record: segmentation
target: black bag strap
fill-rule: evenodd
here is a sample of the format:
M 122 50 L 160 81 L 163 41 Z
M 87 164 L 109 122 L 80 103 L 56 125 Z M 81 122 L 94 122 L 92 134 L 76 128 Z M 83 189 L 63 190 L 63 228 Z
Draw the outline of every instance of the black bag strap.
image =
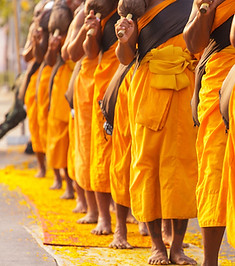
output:
M 114 116 L 116 101 L 117 101 L 117 97 L 120 85 L 121 85 L 123 80 L 135 61 L 134 59 L 129 65 L 118 64 L 120 65 L 112 78 L 111 82 L 110 82 L 108 87 L 106 90 L 102 100 L 99 101 L 100 107 L 103 114 L 106 120 L 110 127 L 109 129 L 114 127 L 113 126 Z
M 115 32 L 115 28 L 114 26 L 118 19 L 120 18 L 117 12 L 115 12 L 106 23 L 104 27 L 104 28 L 101 41 L 101 49 L 103 53 L 109 50 L 110 47 L 117 41 L 117 37 Z

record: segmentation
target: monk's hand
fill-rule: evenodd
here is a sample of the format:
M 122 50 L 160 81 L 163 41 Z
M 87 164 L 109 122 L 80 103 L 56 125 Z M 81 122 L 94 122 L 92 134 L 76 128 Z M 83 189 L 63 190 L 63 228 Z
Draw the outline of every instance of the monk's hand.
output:
M 62 37 L 59 34 L 58 36 L 54 34 L 54 35 L 51 34 L 49 38 L 49 40 L 48 49 L 54 51 L 59 51 L 61 44 Z
M 195 1 L 197 6 L 200 13 L 204 15 L 208 15 L 212 12 L 214 12 L 217 7 L 223 2 L 226 0 L 197 0 Z
M 32 36 L 33 37 L 33 41 L 36 43 L 40 43 L 41 39 L 42 41 L 43 33 L 43 29 L 40 27 L 36 28 L 38 29 L 34 29 Z
M 91 10 L 88 16 L 85 18 L 84 25 L 89 37 L 94 36 L 96 36 L 98 31 L 100 27 L 100 18 L 95 15 L 94 10 Z
M 120 42 L 124 42 L 122 43 L 128 42 L 128 41 L 133 33 L 134 31 L 134 23 L 132 19 L 128 19 L 124 17 L 121 17 L 117 22 L 115 25 L 115 29 L 116 35 Z

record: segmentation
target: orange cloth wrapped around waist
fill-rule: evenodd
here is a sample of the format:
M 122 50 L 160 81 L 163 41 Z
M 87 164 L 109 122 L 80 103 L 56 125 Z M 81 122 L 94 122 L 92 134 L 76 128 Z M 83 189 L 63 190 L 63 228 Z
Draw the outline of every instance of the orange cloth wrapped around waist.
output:
M 111 192 L 113 200 L 117 203 L 126 207 L 130 207 L 130 198 L 129 189 L 130 175 L 131 153 L 131 139 L 129 119 L 128 106 L 128 92 L 131 79 L 133 74 L 134 66 L 133 66 L 126 75 L 120 87 L 118 92 L 117 101 L 115 107 L 114 124 L 112 136 L 112 151 L 110 169 L 110 176 Z
M 195 146 L 197 130 L 194 126 L 191 114 L 191 107 L 190 103 L 194 87 L 194 73 L 193 71 L 194 59 L 186 50 L 185 43 L 181 34 L 174 37 L 158 47 L 149 52 L 143 60 L 132 79 L 128 100 L 131 133 L 132 137 L 131 152 L 132 157 L 130 175 L 130 194 L 132 211 L 137 220 L 147 222 L 160 218 L 167 219 L 187 219 L 196 217 L 196 200 L 195 193 L 197 178 L 197 162 Z M 172 63 L 177 67 L 172 67 L 172 77 L 169 84 L 167 77 L 167 71 L 163 68 L 170 63 L 168 59 L 176 53 L 178 55 Z M 162 52 L 160 73 L 158 67 L 150 67 L 151 64 L 155 64 L 155 60 L 150 63 L 150 59 Z M 169 48 L 172 52 L 168 58 L 166 52 Z M 179 79 L 175 77 L 179 74 Z M 164 80 L 164 72 L 166 75 Z
M 91 191 L 90 180 L 90 159 L 91 137 L 92 110 L 93 103 L 94 85 L 94 73 L 98 63 L 98 58 L 91 60 L 86 57 L 83 59 L 80 71 L 75 81 L 74 96 L 74 103 L 75 115 L 74 119 L 75 135 L 75 174 L 77 182 L 82 188 L 86 190 Z
M 213 55 L 206 64 L 206 72 L 202 78 L 201 89 L 199 95 L 200 101 L 198 107 L 198 116 L 200 124 L 197 140 L 197 150 L 198 156 L 199 178 L 197 188 L 198 218 L 201 227 L 221 226 L 225 226 L 226 222 L 224 209 L 221 207 L 226 200 L 225 198 L 220 201 L 222 205 L 218 204 L 218 200 L 221 187 L 221 179 L 227 135 L 225 133 L 225 126 L 220 113 L 219 104 L 219 91 L 226 76 L 235 62 L 234 57 L 235 48 L 228 47 L 218 53 Z
M 52 70 L 52 67 L 48 66 L 45 66 L 42 71 L 42 72 L 37 90 L 37 107 L 38 111 L 37 115 L 39 127 L 39 131 L 40 141 L 42 145 L 44 153 L 45 151 L 46 153 L 47 137 L 47 125 L 49 106 L 49 82 Z
M 99 192 L 110 193 L 110 180 L 109 171 L 111 155 L 111 136 L 105 136 L 103 128 L 104 120 L 99 104 L 99 100 L 102 100 L 104 94 L 112 77 L 118 68 L 119 62 L 115 54 L 115 51 L 117 43 L 115 43 L 102 56 L 101 62 L 98 65 L 94 74 L 95 83 L 94 92 L 93 102 L 92 119 L 91 142 L 91 163 L 90 168 L 91 182 L 91 186 L 92 190 Z
M 69 119 L 70 109 L 69 105 L 64 95 L 67 89 L 74 65 L 75 64 L 69 61 L 65 61 L 67 62 L 59 68 L 55 76 L 52 90 L 50 107 L 48 119 L 47 149 L 47 157 L 48 163 L 51 167 L 56 169 L 63 168 L 67 168 L 67 157 L 69 141 L 68 124 Z
M 45 151 L 42 144 L 40 140 L 39 128 L 38 117 L 37 118 L 38 111 L 36 97 L 36 84 L 39 71 L 39 68 L 31 77 L 25 96 L 25 102 L 28 120 L 29 120 L 29 129 L 31 137 L 32 145 L 34 152 L 45 152 Z

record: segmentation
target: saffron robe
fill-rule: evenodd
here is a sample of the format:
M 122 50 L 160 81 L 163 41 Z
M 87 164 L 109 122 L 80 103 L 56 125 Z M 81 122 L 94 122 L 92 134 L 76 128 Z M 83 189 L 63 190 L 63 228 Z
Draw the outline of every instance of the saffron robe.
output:
M 90 160 L 91 138 L 92 109 L 93 104 L 94 84 L 94 73 L 98 63 L 98 58 L 90 60 L 86 56 L 82 61 L 81 68 L 77 77 L 75 81 L 74 88 L 74 109 L 75 113 L 74 120 L 75 140 L 75 144 L 74 148 L 75 152 L 75 177 L 77 182 L 84 190 L 91 191 L 90 180 Z
M 29 129 L 31 137 L 33 151 L 36 152 L 44 152 L 44 150 L 42 144 L 40 140 L 39 127 L 37 115 L 38 111 L 37 112 L 36 92 L 36 84 L 39 71 L 39 68 L 31 77 L 26 91 L 24 100 L 25 102 L 27 115 L 29 123 Z
M 50 106 L 48 118 L 47 148 L 47 158 L 49 166 L 55 169 L 66 168 L 67 166 L 67 161 L 69 141 L 68 125 L 69 119 L 70 108 L 64 95 L 68 87 L 69 81 L 74 67 L 74 63 L 68 59 L 62 66 L 60 66 L 54 78 L 53 86 L 51 94 Z
M 111 136 L 105 135 L 103 128 L 104 120 L 102 112 L 99 105 L 99 100 L 102 100 L 107 87 L 117 69 L 119 65 L 119 61 L 115 54 L 115 50 L 117 45 L 116 41 L 107 51 L 103 52 L 101 60 L 96 69 L 94 75 L 95 84 L 94 89 L 93 103 L 92 118 L 91 141 L 91 156 L 90 167 L 91 189 L 97 192 L 110 193 L 110 178 L 109 171 L 112 145 L 111 140 Z M 112 14 L 112 13 L 104 20 L 102 20 L 102 26 L 103 28 L 105 23 Z
M 226 225 L 228 242 L 235 248 L 235 241 L 234 237 L 235 233 L 235 160 L 234 162 L 235 154 L 235 121 L 234 123 L 235 115 L 235 105 L 234 107 L 235 101 L 235 85 L 230 99 L 229 111 L 230 121 L 229 126 L 230 124 L 230 129 L 228 135 L 228 139 L 225 154 L 225 160 L 224 171 L 223 176 L 224 174 L 223 186 L 227 187 L 227 196 L 226 221 Z
M 46 153 L 47 141 L 47 123 L 48 119 L 49 101 L 49 92 L 48 88 L 50 77 L 53 68 L 48 65 L 46 65 L 43 69 L 41 75 L 38 85 L 37 92 L 37 111 L 38 109 L 37 116 L 39 128 L 39 137 L 42 147 L 44 153 Z
M 68 171 L 69 177 L 74 180 L 75 180 L 75 135 L 74 120 L 73 111 L 75 110 L 71 110 L 69 117 L 69 140 L 68 155 L 68 159 L 67 157 L 68 163 L 67 161 Z
M 114 120 L 112 138 L 112 150 L 110 168 L 110 174 L 111 194 L 114 201 L 120 205 L 130 207 L 130 196 L 129 189 L 130 175 L 131 153 L 131 139 L 129 119 L 128 106 L 128 92 L 131 79 L 133 74 L 134 65 L 128 72 L 122 82 L 118 92 L 116 105 L 115 106 Z
M 196 135 L 197 131 L 193 124 L 191 113 L 190 101 L 193 93 L 194 85 L 194 58 L 188 52 L 182 34 L 178 34 L 156 48 L 154 48 L 144 56 L 132 80 L 130 87 L 130 92 L 128 100 L 131 133 L 132 137 L 130 180 L 130 190 L 131 206 L 133 214 L 137 220 L 144 222 L 149 222 L 159 218 L 168 219 L 187 219 L 196 217 L 196 202 L 195 191 L 197 179 L 197 162 L 195 146 Z M 175 1 L 170 0 L 166 0 L 149 10 L 138 22 L 139 31 L 159 12 Z
M 219 91 L 226 76 L 235 62 L 234 55 L 235 49 L 230 46 L 223 49 L 223 50 L 212 55 L 206 65 L 205 72 L 201 81 L 201 88 L 199 94 L 198 117 L 200 124 L 196 144 L 198 160 L 198 173 L 199 177 L 196 191 L 198 211 L 198 219 L 200 227 L 209 227 L 226 226 L 226 215 L 223 206 L 226 207 L 226 198 L 221 199 L 220 204 L 219 202 L 223 164 L 227 137 L 224 124 L 219 107 Z M 234 1 L 230 0 L 226 0 L 222 4 L 218 6 L 215 15 L 213 26 L 213 30 L 221 25 L 225 21 L 234 14 L 235 10 Z
M 225 151 L 225 156 L 223 168 L 223 173 L 218 206 L 219 206 L 225 209 L 226 206 L 226 222 L 227 238 L 229 243 L 235 248 L 235 241 L 234 237 L 235 233 L 235 164 L 234 160 L 235 152 L 235 132 L 234 134 L 235 126 L 235 105 L 234 107 L 235 101 L 235 64 L 230 71 L 226 79 L 226 82 L 223 82 L 223 88 L 225 85 L 228 89 L 233 88 L 231 94 L 229 104 L 229 127 L 228 134 L 227 143 Z M 227 202 L 224 200 L 227 199 Z

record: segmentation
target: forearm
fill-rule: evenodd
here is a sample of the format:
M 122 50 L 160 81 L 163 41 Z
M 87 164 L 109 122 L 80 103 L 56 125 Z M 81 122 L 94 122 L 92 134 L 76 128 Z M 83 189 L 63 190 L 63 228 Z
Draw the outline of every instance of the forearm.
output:
M 44 60 L 44 57 L 47 51 L 48 43 L 48 36 L 45 36 L 40 43 L 37 43 L 34 48 L 34 54 L 37 62 L 40 63 Z
M 49 49 L 48 50 L 45 56 L 45 60 L 46 64 L 52 67 L 53 66 L 54 66 L 57 60 L 57 51 Z
M 86 35 L 87 33 L 84 27 L 81 27 L 81 28 L 73 41 L 69 44 L 68 48 L 68 52 L 70 56 L 71 59 L 75 62 L 76 62 L 81 59 L 84 54 L 83 43 L 86 38 Z
M 194 8 L 193 12 L 184 30 L 183 35 L 186 42 L 188 50 L 193 53 L 198 53 L 204 50 L 208 44 L 210 39 L 210 35 L 213 23 L 215 13 L 215 9 L 211 10 L 207 14 L 203 14 L 198 11 L 196 6 L 196 8 Z
M 99 40 L 95 34 L 95 36 L 91 35 L 91 36 L 86 35 L 86 38 L 84 42 L 83 43 L 83 49 L 85 53 L 88 58 L 93 59 L 97 57 L 100 51 L 100 44 Z
M 116 50 L 116 54 L 121 64 L 127 65 L 131 63 L 132 62 L 134 58 L 136 53 L 136 49 L 135 49 L 127 42 L 123 43 L 119 41 Z

